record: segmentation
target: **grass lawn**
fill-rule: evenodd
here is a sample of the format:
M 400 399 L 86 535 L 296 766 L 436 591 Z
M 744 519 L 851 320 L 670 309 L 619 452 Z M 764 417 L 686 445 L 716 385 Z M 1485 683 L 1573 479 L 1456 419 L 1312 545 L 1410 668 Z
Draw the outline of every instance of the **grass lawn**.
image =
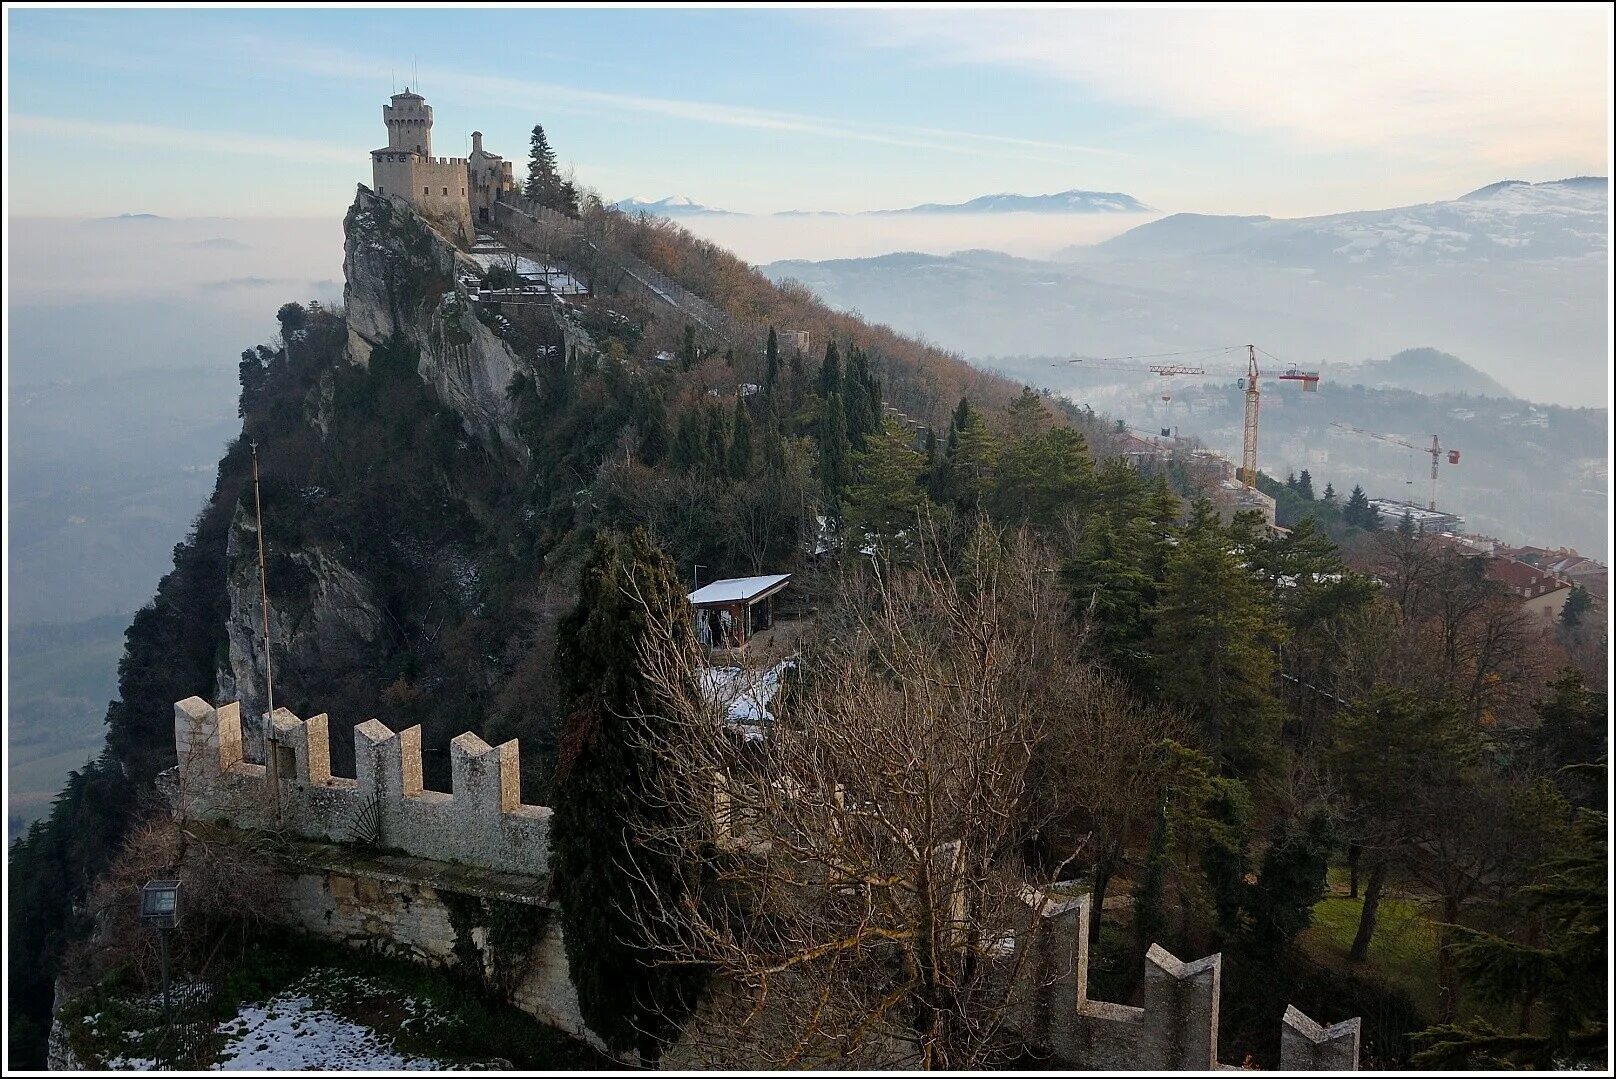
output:
M 1437 968 L 1437 931 L 1422 902 L 1384 895 L 1379 905 L 1375 931 L 1371 941 L 1367 965 L 1353 963 L 1348 957 L 1362 911 L 1362 900 L 1330 895 L 1313 907 L 1313 925 L 1298 938 L 1298 945 L 1315 960 L 1334 969 L 1361 972 L 1407 992 L 1424 1015 L 1434 1015 L 1438 999 Z

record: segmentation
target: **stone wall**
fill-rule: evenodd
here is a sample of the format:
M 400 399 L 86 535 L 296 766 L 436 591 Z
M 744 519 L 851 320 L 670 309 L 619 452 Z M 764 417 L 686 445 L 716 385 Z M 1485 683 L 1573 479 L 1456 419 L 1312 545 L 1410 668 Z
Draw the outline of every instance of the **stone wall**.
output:
M 1061 899 L 1030 888 L 1024 898 L 1038 916 L 1038 926 L 1016 946 L 1034 950 L 1025 957 L 1028 985 L 1035 987 L 1022 1012 L 1022 1027 L 1028 1039 L 1046 1047 L 1063 1062 L 1079 1070 L 1207 1071 L 1217 1068 L 1218 1018 L 1221 990 L 1221 954 L 1185 963 L 1156 944 L 1146 954 L 1140 1007 L 1090 1000 L 1088 986 L 1090 896 Z M 1356 1017 L 1325 1028 L 1290 1006 L 1282 1021 L 1281 1068 L 1288 1071 L 1357 1070 L 1361 1021 Z
M 520 802 L 518 743 L 514 740 L 492 748 L 474 733 L 462 733 L 450 743 L 451 793 L 423 788 L 420 727 L 396 733 L 372 718 L 354 729 L 355 778 L 331 775 L 327 719 L 323 714 L 304 721 L 283 708 L 271 713 L 264 727 L 266 764 L 246 763 L 239 704 L 214 707 L 194 696 L 174 705 L 177 766 L 163 777 L 177 810 L 192 818 L 232 822 L 234 826 L 338 842 L 359 841 L 429 859 L 539 876 L 548 872 L 550 809 Z
M 502 874 L 457 871 L 430 861 L 389 855 L 367 856 L 309 846 L 292 850 L 282 884 L 281 910 L 286 924 L 359 951 L 376 950 L 415 962 L 439 967 L 474 966 L 494 990 L 535 1019 L 604 1048 L 584 1023 L 570 978 L 561 926 L 542 879 Z M 520 918 L 529 931 L 505 940 L 500 927 Z

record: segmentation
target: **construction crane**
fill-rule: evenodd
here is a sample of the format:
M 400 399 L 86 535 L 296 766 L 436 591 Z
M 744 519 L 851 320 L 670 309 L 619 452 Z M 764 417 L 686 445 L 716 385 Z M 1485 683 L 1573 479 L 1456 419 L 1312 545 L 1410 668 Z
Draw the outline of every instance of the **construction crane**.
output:
M 1238 385 L 1244 392 L 1243 441 L 1240 477 L 1247 489 L 1255 489 L 1260 405 L 1260 373 L 1255 345 L 1243 345 L 1141 356 L 1107 357 L 1078 356 L 1062 362 L 1080 367 L 1145 372 L 1162 376 L 1240 375 Z M 1247 363 L 1244 370 L 1192 363 L 1151 363 L 1143 365 L 1125 362 L 1132 359 L 1161 360 L 1181 356 L 1212 353 L 1226 354 L 1238 352 L 1242 347 L 1245 351 Z M 1277 377 L 1281 380 L 1299 382 L 1305 392 L 1316 392 L 1320 377 L 1317 370 L 1303 370 L 1292 363 Z
M 1440 459 L 1445 451 L 1450 465 L 1458 465 L 1460 458 L 1460 451 L 1452 449 L 1445 450 L 1440 444 L 1438 436 L 1433 433 L 1429 447 L 1419 446 L 1397 437 L 1367 430 L 1356 426 L 1339 422 L 1331 422 L 1333 426 L 1408 449 L 1413 451 L 1426 453 L 1431 456 L 1430 477 L 1430 491 L 1427 509 L 1436 512 L 1437 506 L 1436 494 Z

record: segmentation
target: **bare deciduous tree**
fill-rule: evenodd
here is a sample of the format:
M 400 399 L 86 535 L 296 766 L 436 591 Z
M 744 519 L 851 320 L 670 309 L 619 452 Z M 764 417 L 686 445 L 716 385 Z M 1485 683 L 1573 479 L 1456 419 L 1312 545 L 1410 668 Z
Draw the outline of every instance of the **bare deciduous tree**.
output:
M 1048 556 L 1021 537 L 1003 543 L 979 533 L 961 571 L 946 571 L 933 538 L 909 568 L 880 564 L 845 578 L 804 658 L 804 674 L 761 744 L 740 745 L 695 687 L 698 658 L 686 645 L 660 644 L 644 659 L 663 695 L 651 742 L 664 767 L 654 797 L 661 820 L 675 807 L 713 807 L 711 812 L 674 814 L 677 826 L 648 827 L 641 841 L 683 864 L 701 900 L 670 904 L 645 888 L 636 921 L 666 962 L 703 965 L 715 974 L 715 998 L 685 1033 L 686 1050 L 784 1067 L 834 1063 L 959 1069 L 986 1066 L 1021 1051 L 1015 1017 L 1034 987 L 1025 963 L 1037 915 L 1028 902 L 1020 850 L 1040 804 L 1031 796 L 1032 767 L 1065 686 L 1060 672 L 1077 664 L 1073 637 Z

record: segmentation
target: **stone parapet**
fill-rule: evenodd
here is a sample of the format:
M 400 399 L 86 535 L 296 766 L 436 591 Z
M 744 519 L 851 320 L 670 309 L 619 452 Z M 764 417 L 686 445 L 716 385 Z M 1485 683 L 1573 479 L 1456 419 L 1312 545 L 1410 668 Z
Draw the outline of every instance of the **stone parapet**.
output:
M 215 708 L 196 696 L 175 704 L 175 737 L 178 760 L 169 788 L 177 811 L 196 818 L 226 821 L 241 828 L 277 831 L 313 839 L 363 843 L 423 858 L 536 876 L 547 873 L 550 808 L 521 803 L 518 743 L 514 740 L 492 747 L 471 732 L 459 736 L 450 744 L 451 792 L 428 791 L 422 783 L 421 734 L 419 726 L 396 733 L 374 718 L 354 728 L 356 777 L 332 776 L 326 715 L 304 720 L 281 708 L 265 717 L 266 765 L 243 760 L 240 709 L 234 702 Z

